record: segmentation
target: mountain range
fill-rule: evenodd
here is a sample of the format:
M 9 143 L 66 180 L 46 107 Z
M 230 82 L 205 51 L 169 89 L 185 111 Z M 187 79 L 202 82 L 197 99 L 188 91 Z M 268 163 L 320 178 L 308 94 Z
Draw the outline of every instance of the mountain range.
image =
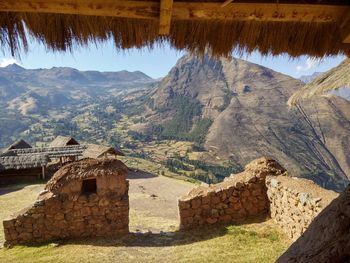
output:
M 15 64 L 0 69 L 0 103 L 7 106 L 10 109 L 19 109 L 23 115 L 41 113 L 53 108 L 62 107 L 74 103 L 78 100 L 86 100 L 93 99 L 100 97 L 118 94 L 121 92 L 135 88 L 144 88 L 151 87 L 156 81 L 140 71 L 132 72 L 125 71 L 115 72 L 81 71 L 72 68 L 64 67 L 56 67 L 49 69 L 25 69 Z
M 228 160 L 232 165 L 243 166 L 257 157 L 270 156 L 276 159 L 294 175 L 310 178 L 325 187 L 337 190 L 343 189 L 347 183 L 350 176 L 350 102 L 335 94 L 330 94 L 309 98 L 292 107 L 287 104 L 289 98 L 304 86 L 304 82 L 255 64 L 236 58 L 222 58 L 216 59 L 206 56 L 200 58 L 187 54 L 179 60 L 166 77 L 160 80 L 154 80 L 141 72 L 114 72 L 80 71 L 70 68 L 59 68 L 27 70 L 16 65 L 0 69 L 0 102 L 5 106 L 0 109 L 0 121 L 4 124 L 0 128 L 0 146 L 4 147 L 18 137 L 24 137 L 32 141 L 38 140 L 47 141 L 53 136 L 62 133 L 98 140 L 119 143 L 121 139 L 115 134 L 125 113 L 132 124 L 127 128 L 154 141 L 167 140 L 192 141 L 208 154 L 204 161 L 214 163 L 218 161 Z

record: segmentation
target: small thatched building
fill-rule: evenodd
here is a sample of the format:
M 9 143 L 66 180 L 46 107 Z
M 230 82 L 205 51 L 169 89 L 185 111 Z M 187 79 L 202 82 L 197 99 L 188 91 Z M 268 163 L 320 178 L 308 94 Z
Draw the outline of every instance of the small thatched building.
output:
M 27 155 L 13 156 L 0 156 L 0 185 L 7 184 L 22 182 L 32 181 L 37 179 L 45 175 L 45 168 L 49 162 L 50 158 L 46 155 Z
M 123 152 L 113 147 L 106 146 L 102 145 L 92 144 L 88 144 L 87 147 L 82 154 L 83 158 L 92 158 L 96 159 L 103 158 L 107 158 L 110 156 L 112 156 L 116 158 L 118 156 L 124 156 Z
M 62 147 L 76 145 L 80 145 L 77 140 L 76 140 L 72 137 L 62 136 L 58 136 L 50 143 L 49 147 Z
M 71 137 L 63 136 L 58 136 L 50 143 L 49 148 L 58 148 L 70 146 L 76 146 L 80 145 L 78 142 L 78 141 Z M 78 159 L 78 155 L 74 155 L 76 156 L 61 156 L 59 157 L 60 163 L 61 165 L 68 162 L 74 161 Z
M 66 238 L 100 236 L 116 236 L 128 233 L 129 215 L 128 182 L 126 178 L 128 170 L 126 166 L 120 161 L 111 159 L 100 160 L 86 159 L 62 167 L 50 180 L 45 187 L 45 191 L 40 194 L 37 200 L 32 207 L 24 210 L 3 222 L 6 242 L 8 244 L 15 244 L 39 242 Z
M 21 139 L 17 141 L 11 145 L 5 150 L 9 151 L 7 150 L 25 149 L 32 148 L 32 146 L 28 143 L 22 139 Z

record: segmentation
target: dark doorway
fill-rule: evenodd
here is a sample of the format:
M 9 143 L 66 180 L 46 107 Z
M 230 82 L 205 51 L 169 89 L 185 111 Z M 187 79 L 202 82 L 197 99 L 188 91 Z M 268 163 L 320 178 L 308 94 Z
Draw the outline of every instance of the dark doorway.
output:
M 82 194 L 84 194 L 88 195 L 94 193 L 96 193 L 97 190 L 96 179 L 86 179 L 88 180 L 83 180 L 82 185 Z

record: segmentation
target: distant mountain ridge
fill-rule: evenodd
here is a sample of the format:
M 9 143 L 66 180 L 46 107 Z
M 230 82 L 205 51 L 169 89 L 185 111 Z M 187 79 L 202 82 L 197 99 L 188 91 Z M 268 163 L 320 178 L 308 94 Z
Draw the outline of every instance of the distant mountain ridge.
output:
M 131 72 L 127 71 L 111 72 L 87 71 L 80 71 L 76 69 L 67 67 L 54 67 L 50 69 L 26 69 L 16 64 L 13 64 L 0 69 L 0 102 L 4 104 L 12 110 L 17 109 L 24 115 L 39 112 L 44 112 L 51 108 L 60 107 L 66 105 L 80 99 L 94 99 L 100 96 L 112 96 L 127 90 L 149 88 L 158 82 L 140 71 Z
M 307 84 L 308 83 L 312 82 L 313 80 L 322 74 L 324 73 L 322 72 L 315 72 L 310 75 L 304 75 L 298 78 L 302 81 Z

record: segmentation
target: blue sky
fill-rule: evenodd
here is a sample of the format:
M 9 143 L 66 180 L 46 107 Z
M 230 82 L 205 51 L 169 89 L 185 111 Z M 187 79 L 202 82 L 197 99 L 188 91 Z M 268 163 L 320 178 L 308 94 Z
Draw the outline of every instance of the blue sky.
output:
M 139 70 L 154 78 L 164 77 L 171 68 L 184 53 L 172 49 L 168 46 L 162 47 L 157 47 L 152 50 L 146 48 L 141 50 L 117 51 L 111 42 L 97 46 L 92 46 L 85 48 L 77 48 L 73 53 L 47 52 L 43 46 L 32 43 L 29 52 L 25 54 L 21 54 L 21 58 L 13 58 L 6 54 L 0 57 L 0 66 L 4 66 L 15 62 L 26 68 L 48 68 L 62 66 L 73 67 L 82 70 L 117 71 L 123 70 L 134 71 Z M 244 55 L 241 58 L 273 69 L 280 72 L 296 77 L 303 75 L 309 75 L 316 71 L 325 71 L 339 64 L 345 58 L 342 56 L 332 57 L 321 60 L 314 60 L 304 56 L 296 59 L 291 59 L 287 56 L 270 57 L 263 57 L 256 53 L 249 55 Z

